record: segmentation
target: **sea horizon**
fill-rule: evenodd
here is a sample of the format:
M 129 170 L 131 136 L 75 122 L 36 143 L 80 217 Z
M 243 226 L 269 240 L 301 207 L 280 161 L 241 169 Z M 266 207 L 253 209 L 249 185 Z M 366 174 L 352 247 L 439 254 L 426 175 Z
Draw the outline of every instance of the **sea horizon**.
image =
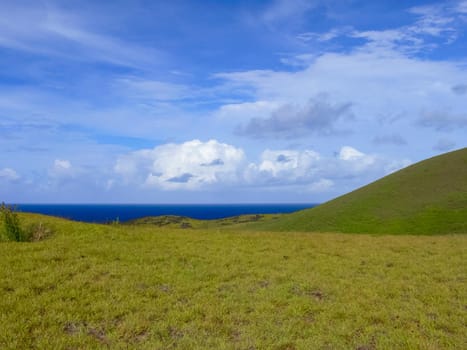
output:
M 116 220 L 123 222 L 144 217 L 153 216 L 169 215 L 182 216 L 203 220 L 218 219 L 240 215 L 257 214 L 271 214 L 288 213 L 317 206 L 319 203 L 188 203 L 182 203 L 178 204 L 170 203 L 162 204 L 158 203 L 154 204 L 143 203 L 139 204 L 135 203 L 14 203 L 13 205 L 19 212 L 27 212 L 55 216 L 78 221 L 98 223 L 102 223 L 111 222 Z

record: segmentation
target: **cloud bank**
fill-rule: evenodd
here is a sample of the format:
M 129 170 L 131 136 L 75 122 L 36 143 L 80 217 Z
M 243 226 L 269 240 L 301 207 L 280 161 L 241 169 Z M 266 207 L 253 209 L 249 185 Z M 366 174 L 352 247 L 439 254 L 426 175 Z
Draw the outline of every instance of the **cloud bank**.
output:
M 288 149 L 265 149 L 257 162 L 248 162 L 243 149 L 214 140 L 207 141 L 193 140 L 178 144 L 173 143 L 161 145 L 151 149 L 144 149 L 119 156 L 115 164 L 114 171 L 121 185 L 136 185 L 142 188 L 165 190 L 201 190 L 232 186 L 264 188 L 298 187 L 310 192 L 325 192 L 331 190 L 335 184 L 350 179 L 373 179 L 411 164 L 406 160 L 395 160 L 364 153 L 350 146 L 343 146 L 336 155 L 326 157 L 311 149 L 298 150 Z

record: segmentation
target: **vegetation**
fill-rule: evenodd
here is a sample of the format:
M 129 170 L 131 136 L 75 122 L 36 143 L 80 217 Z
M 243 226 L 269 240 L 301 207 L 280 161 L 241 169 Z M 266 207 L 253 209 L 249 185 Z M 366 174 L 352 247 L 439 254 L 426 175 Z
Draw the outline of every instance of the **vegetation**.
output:
M 355 191 L 316 207 L 282 216 L 278 219 L 248 226 L 252 229 L 289 231 L 301 231 L 388 234 L 434 234 L 467 233 L 467 148 L 459 150 L 423 161 L 401 170 Z
M 0 221 L 3 225 L 2 226 L 3 230 L 0 229 L 0 242 L 6 240 L 19 242 L 38 241 L 46 238 L 52 234 L 52 229 L 46 225 L 42 221 L 36 222 L 31 222 L 27 227 L 23 227 L 18 215 L 16 212 L 14 207 L 2 203 L 0 206 Z
M 6 236 L 9 240 L 17 241 L 17 242 L 25 240 L 25 236 L 23 230 L 21 229 L 19 220 L 17 215 L 12 207 L 8 206 L 3 202 L 0 206 L 0 213 L 3 224 L 4 232 Z
M 77 349 L 91 348 L 136 349 L 394 349 L 420 348 L 426 349 L 461 348 L 467 341 L 465 332 L 467 235 L 425 236 L 385 236 L 329 234 L 250 232 L 227 229 L 176 229 L 142 225 L 100 225 L 79 223 L 36 215 L 18 213 L 24 225 L 39 222 L 54 228 L 55 234 L 49 239 L 33 243 L 4 242 L 0 244 L 0 349 L 50 348 Z
M 185 229 L 192 228 L 215 229 L 235 226 L 238 229 L 246 224 L 256 222 L 262 222 L 276 219 L 282 215 L 279 214 L 255 214 L 251 215 L 243 215 L 218 219 L 204 220 L 200 220 L 182 216 L 178 216 L 168 215 L 152 217 L 145 217 L 129 221 L 124 224 L 129 225 L 150 225 L 158 227 L 171 228 L 181 228 Z

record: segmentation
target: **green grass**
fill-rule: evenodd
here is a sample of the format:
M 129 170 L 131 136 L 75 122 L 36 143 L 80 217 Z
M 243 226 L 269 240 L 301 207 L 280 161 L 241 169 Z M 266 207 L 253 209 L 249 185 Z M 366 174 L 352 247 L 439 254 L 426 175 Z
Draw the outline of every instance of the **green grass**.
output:
M 279 217 L 280 218 L 250 225 L 250 229 L 289 231 L 301 231 L 388 234 L 434 234 L 467 233 L 467 148 L 459 150 L 420 162 L 350 193 L 314 208 Z
M 403 236 L 252 232 L 218 228 L 184 229 L 163 228 L 150 225 L 93 225 L 21 213 L 19 218 L 26 224 L 41 222 L 54 230 L 54 234 L 42 241 L 32 243 L 0 242 L 0 349 L 7 349 L 274 349 L 461 349 L 467 344 L 466 326 L 467 296 L 466 287 L 467 235 L 421 236 Z

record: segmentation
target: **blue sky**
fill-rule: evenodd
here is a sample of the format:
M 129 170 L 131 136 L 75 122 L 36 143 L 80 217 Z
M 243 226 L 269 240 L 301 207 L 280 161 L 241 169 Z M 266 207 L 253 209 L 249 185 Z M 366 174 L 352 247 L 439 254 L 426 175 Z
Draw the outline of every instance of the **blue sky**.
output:
M 0 1 L 0 197 L 5 202 L 133 203 L 323 202 L 422 159 L 467 146 L 467 1 L 359 1 L 355 0 L 198 1 Z

